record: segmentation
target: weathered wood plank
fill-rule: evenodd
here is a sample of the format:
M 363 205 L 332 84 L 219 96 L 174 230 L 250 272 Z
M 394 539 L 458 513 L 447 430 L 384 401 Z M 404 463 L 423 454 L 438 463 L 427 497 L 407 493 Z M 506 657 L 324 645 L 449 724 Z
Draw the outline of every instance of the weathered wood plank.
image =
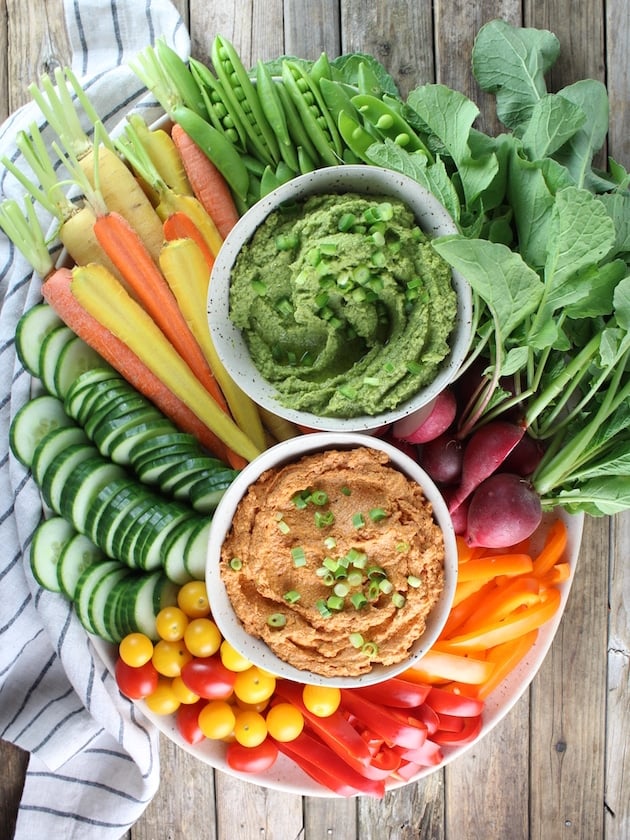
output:
M 286 840 L 299 837 L 303 830 L 302 797 L 283 793 L 251 784 L 222 773 L 216 773 L 216 802 L 217 840 L 233 840 L 238 837 L 244 840 Z
M 628 793 L 630 774 L 630 702 L 628 698 L 630 686 L 630 565 L 628 561 L 630 540 L 630 513 L 617 515 L 611 524 L 611 549 L 609 611 L 608 661 L 607 719 L 606 730 L 606 779 L 604 809 L 605 824 L 607 840 L 621 840 L 630 836 L 630 797 Z
M 416 783 L 411 784 L 390 793 L 381 801 L 364 798 L 359 800 L 359 829 L 356 840 L 380 840 L 386 837 L 390 840 L 441 840 L 446 837 L 444 821 L 444 802 L 445 796 L 443 771 L 439 771 Z
M 612 123 L 608 139 L 609 153 L 618 161 L 628 167 L 630 159 L 630 132 L 627 128 L 630 124 L 630 69 L 628 59 L 630 52 L 630 5 L 626 2 L 615 2 L 606 4 L 606 66 L 606 75 L 611 107 Z
M 0 777 L 0 837 L 9 839 L 13 836 L 19 803 L 23 788 L 24 776 L 28 762 L 28 753 L 5 741 L 0 740 L 0 766 L 2 770 Z

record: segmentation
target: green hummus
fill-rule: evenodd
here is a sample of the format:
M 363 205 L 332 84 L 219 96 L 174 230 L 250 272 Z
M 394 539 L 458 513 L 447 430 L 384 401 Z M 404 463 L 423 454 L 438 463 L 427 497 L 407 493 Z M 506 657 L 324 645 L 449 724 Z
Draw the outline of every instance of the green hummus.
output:
M 436 254 L 405 203 L 385 197 L 353 194 L 316 195 L 301 204 L 284 207 L 272 213 L 238 255 L 231 277 L 230 318 L 242 331 L 255 366 L 277 389 L 279 402 L 285 406 L 333 418 L 372 415 L 394 408 L 432 381 L 447 354 L 456 316 L 456 296 L 452 287 L 450 267 Z

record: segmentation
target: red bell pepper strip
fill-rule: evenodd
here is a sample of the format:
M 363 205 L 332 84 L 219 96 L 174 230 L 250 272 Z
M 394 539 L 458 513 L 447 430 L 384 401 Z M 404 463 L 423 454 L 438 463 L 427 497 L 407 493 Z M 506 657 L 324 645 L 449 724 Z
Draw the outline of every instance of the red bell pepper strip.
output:
M 460 732 L 464 729 L 465 723 L 468 719 L 467 717 L 441 713 L 438 714 L 439 724 L 437 731 Z
M 307 730 L 303 730 L 298 737 L 289 742 L 277 742 L 278 749 L 294 761 L 312 778 L 340 795 L 347 796 L 363 793 L 382 798 L 385 791 L 384 779 L 377 780 L 369 779 L 357 772 L 345 762 L 328 746 Z
M 348 710 L 360 721 L 363 726 L 384 739 L 387 743 L 412 748 L 419 748 L 427 737 L 427 730 L 416 718 L 402 714 L 397 710 L 387 708 L 371 701 L 352 689 L 341 689 L 341 707 Z
M 469 743 L 475 739 L 479 734 L 483 725 L 482 716 L 464 718 L 464 726 L 460 731 L 456 732 L 443 730 L 439 730 L 431 736 L 435 742 L 440 745 L 459 745 Z
M 419 766 L 437 766 L 442 762 L 444 757 L 440 745 L 433 741 L 427 740 L 419 749 L 415 750 L 397 749 L 402 760 L 411 762 Z
M 467 717 L 474 717 L 479 716 L 482 712 L 484 705 L 483 701 L 478 699 L 453 692 L 433 686 L 427 698 L 426 702 L 438 715 L 443 714 L 457 715 Z
M 375 685 L 358 687 L 351 690 L 356 694 L 381 705 L 399 708 L 412 708 L 422 705 L 430 689 L 430 685 L 424 685 L 420 683 L 399 678 L 392 678 Z

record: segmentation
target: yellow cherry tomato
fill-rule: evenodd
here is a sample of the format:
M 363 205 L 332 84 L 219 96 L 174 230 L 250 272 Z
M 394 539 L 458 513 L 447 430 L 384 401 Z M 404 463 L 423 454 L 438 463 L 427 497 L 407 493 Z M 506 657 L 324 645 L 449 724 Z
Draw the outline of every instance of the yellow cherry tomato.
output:
M 196 618 L 208 616 L 210 613 L 210 606 L 206 586 L 204 581 L 193 580 L 183 585 L 178 591 L 177 600 L 178 605 L 186 614 L 190 618 Z
M 201 730 L 207 738 L 214 739 L 224 739 L 230 737 L 234 730 L 236 716 L 233 708 L 227 701 L 221 700 L 214 700 L 207 703 L 202 709 L 199 714 L 198 723 Z
M 182 704 L 190 705 L 195 703 L 200 699 L 198 695 L 186 686 L 181 677 L 181 675 L 173 678 L 171 683 L 173 692 Z
M 161 715 L 166 715 L 174 713 L 179 708 L 180 702 L 173 691 L 172 687 L 171 680 L 165 677 L 160 677 L 157 687 L 154 692 L 144 699 L 149 709 L 156 714 Z
M 234 701 L 239 709 L 247 710 L 251 710 L 259 712 L 263 712 L 268 706 L 270 701 L 270 697 L 264 700 L 256 703 L 247 703 L 238 697 L 234 696 Z
M 119 644 L 119 654 L 124 663 L 132 667 L 140 667 L 150 661 L 152 657 L 154 648 L 152 640 L 144 634 L 139 632 L 133 632 L 124 637 Z
M 188 617 L 182 609 L 176 606 L 166 606 L 157 613 L 156 620 L 156 630 L 160 638 L 167 641 L 179 641 L 184 637 L 184 633 L 188 624 Z
M 153 664 L 160 675 L 173 678 L 180 675 L 182 667 L 193 658 L 192 654 L 188 651 L 183 640 L 173 641 L 162 640 L 156 643 L 154 649 L 152 658 Z
M 193 656 L 200 657 L 209 657 L 218 651 L 221 644 L 222 638 L 220 631 L 214 621 L 206 617 L 191 619 L 186 628 L 184 635 L 184 641 L 188 650 Z
M 304 704 L 309 711 L 320 717 L 326 717 L 331 715 L 338 709 L 341 699 L 341 693 L 339 687 L 319 686 L 308 684 L 304 686 L 302 697 Z
M 242 710 L 236 714 L 234 729 L 234 736 L 236 741 L 243 746 L 248 747 L 253 747 L 257 746 L 263 742 L 267 736 L 267 726 L 265 718 L 259 712 Z
M 268 732 L 275 740 L 282 742 L 288 742 L 297 738 L 302 731 L 304 726 L 304 718 L 301 711 L 290 703 L 284 702 L 273 705 L 266 714 L 266 721 Z
M 276 681 L 274 676 L 256 666 L 252 666 L 248 669 L 237 673 L 234 683 L 233 689 L 235 696 L 247 703 L 254 704 L 262 702 L 269 699 L 275 691 Z
M 252 666 L 252 663 L 235 649 L 227 640 L 223 640 L 220 647 L 220 655 L 223 665 L 229 670 L 237 672 L 246 670 Z

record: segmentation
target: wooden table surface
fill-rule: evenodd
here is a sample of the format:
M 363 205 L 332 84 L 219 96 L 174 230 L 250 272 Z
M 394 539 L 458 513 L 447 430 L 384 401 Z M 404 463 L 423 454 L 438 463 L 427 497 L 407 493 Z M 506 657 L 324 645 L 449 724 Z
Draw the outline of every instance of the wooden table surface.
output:
M 577 572 L 565 615 L 551 650 L 533 684 L 510 713 L 486 738 L 447 768 L 387 796 L 383 801 L 306 798 L 266 790 L 211 770 L 165 740 L 162 744 L 162 781 L 158 795 L 128 836 L 134 840 L 249 840 L 410 838 L 460 840 L 516 840 L 533 837 L 548 840 L 628 840 L 630 836 L 630 703 L 629 672 L 630 626 L 630 514 L 587 521 Z M 430 0 L 376 2 L 365 0 L 220 0 L 176 0 L 192 35 L 193 54 L 203 59 L 216 32 L 231 39 L 246 63 L 287 53 L 315 59 L 324 48 L 331 57 L 349 51 L 367 51 L 383 62 L 405 92 L 424 82 L 440 81 L 469 95 L 482 109 L 481 127 L 493 132 L 492 102 L 476 89 L 469 69 L 473 37 L 484 22 L 500 16 L 515 24 L 551 29 L 561 41 L 561 55 L 548 80 L 552 90 L 589 76 L 606 82 L 611 100 L 611 124 L 607 152 L 630 167 L 630 4 L 622 0 L 508 0 Z M 4 0 L 0 12 L 0 115 L 2 119 L 25 100 L 25 86 L 47 69 L 69 59 L 60 0 Z M 0 743 L 0 838 L 11 838 L 27 757 L 9 744 Z

